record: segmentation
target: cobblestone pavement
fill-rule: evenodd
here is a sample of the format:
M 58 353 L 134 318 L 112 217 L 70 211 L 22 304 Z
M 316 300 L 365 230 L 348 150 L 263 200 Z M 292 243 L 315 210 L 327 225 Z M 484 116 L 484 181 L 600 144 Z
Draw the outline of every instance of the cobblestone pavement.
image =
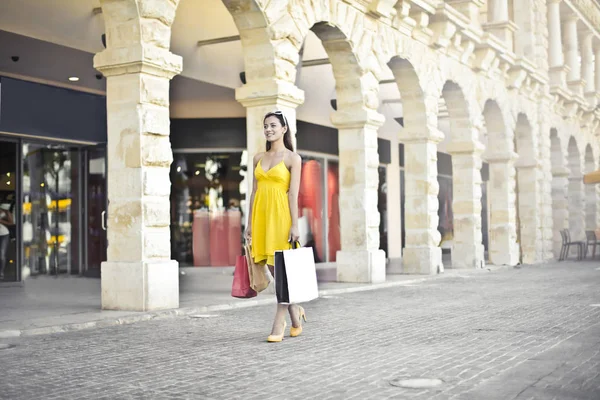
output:
M 209 316 L 184 317 L 54 335 L 6 339 L 2 341 L 16 346 L 0 351 L 0 399 L 358 399 L 595 399 L 600 397 L 600 263 L 570 262 L 489 272 L 467 273 L 455 277 L 388 289 L 322 298 L 305 306 L 309 320 L 302 336 L 271 344 L 265 342 L 274 309 L 270 306 L 220 312 Z M 444 383 L 431 389 L 408 389 L 390 385 L 397 378 L 440 378 Z

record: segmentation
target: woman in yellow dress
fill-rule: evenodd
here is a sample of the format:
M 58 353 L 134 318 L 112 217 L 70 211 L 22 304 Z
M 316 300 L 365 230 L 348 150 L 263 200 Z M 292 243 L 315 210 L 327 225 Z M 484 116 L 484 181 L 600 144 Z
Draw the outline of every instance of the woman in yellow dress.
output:
M 294 151 L 287 119 L 281 110 L 264 115 L 264 133 L 266 140 L 266 152 L 256 154 L 253 159 L 254 175 L 253 188 L 250 201 L 249 223 L 245 233 L 245 238 L 251 244 L 253 260 L 257 263 L 266 263 L 274 275 L 274 251 L 290 249 L 290 243 L 299 239 L 298 220 L 298 195 L 300 184 L 302 161 L 300 156 Z M 302 332 L 301 317 L 306 321 L 304 309 L 297 304 L 277 304 L 277 310 L 271 332 L 267 339 L 270 342 L 281 342 L 285 333 L 286 324 L 286 315 L 289 311 L 292 324 L 290 336 L 297 336 Z

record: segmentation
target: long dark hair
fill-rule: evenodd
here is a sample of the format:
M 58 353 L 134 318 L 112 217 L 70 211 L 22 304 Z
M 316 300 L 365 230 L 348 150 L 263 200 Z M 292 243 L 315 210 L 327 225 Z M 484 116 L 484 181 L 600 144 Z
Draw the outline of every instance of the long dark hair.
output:
M 282 111 L 277 111 L 273 112 L 270 112 L 266 114 L 263 120 L 263 125 L 267 118 L 272 117 L 276 117 L 280 122 L 283 127 L 287 127 L 286 131 L 283 138 L 284 146 L 290 151 L 294 152 L 294 148 L 292 142 L 290 130 L 287 120 L 285 116 Z M 266 149 L 268 152 L 271 148 L 271 142 L 266 141 Z

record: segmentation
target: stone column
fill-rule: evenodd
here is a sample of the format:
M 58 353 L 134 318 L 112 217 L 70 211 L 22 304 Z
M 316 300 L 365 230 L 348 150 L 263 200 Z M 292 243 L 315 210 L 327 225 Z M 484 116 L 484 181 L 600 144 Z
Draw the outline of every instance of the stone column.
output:
M 489 242 L 489 258 L 491 263 L 495 265 L 506 265 L 513 266 L 519 263 L 519 247 L 517 243 L 516 218 L 516 195 L 515 191 L 516 181 L 516 172 L 514 163 L 518 156 L 513 152 L 509 154 L 501 154 L 488 157 L 490 180 L 488 197 L 490 198 L 490 226 L 491 236 Z
M 296 108 L 304 102 L 304 92 L 291 83 L 273 79 L 271 80 L 250 82 L 236 90 L 236 100 L 246 108 L 247 120 L 247 156 L 248 172 L 246 176 L 247 188 L 245 210 L 245 218 L 247 218 L 254 177 L 253 170 L 253 158 L 255 154 L 266 151 L 266 140 L 264 136 L 264 116 L 269 112 L 277 110 L 283 111 L 289 124 L 293 143 L 296 150 Z
M 569 216 L 568 193 L 569 182 L 568 180 L 569 172 L 568 168 L 556 166 L 552 168 L 552 195 L 553 217 L 553 248 L 555 259 L 559 258 L 562 245 L 562 239 L 560 233 L 560 231 L 569 227 Z
M 582 78 L 585 82 L 584 95 L 589 104 L 592 108 L 596 106 L 596 100 L 594 68 L 594 58 L 593 41 L 594 35 L 589 31 L 582 34 L 581 48 L 582 46 L 581 55 Z
M 600 45 L 596 45 L 598 46 L 594 48 L 594 61 L 595 65 L 594 70 L 594 79 L 596 91 L 600 91 Z
M 488 6 L 488 21 L 484 26 L 485 30 L 491 33 L 506 43 L 506 47 L 511 51 L 514 51 L 514 35 L 517 29 L 516 24 L 509 18 L 508 0 L 491 0 Z
M 518 210 L 519 236 L 522 264 L 533 264 L 541 260 L 541 254 L 542 250 L 538 245 L 541 234 L 541 214 L 539 196 L 540 191 L 539 185 L 538 172 L 541 171 L 541 166 L 536 162 L 531 164 L 518 160 L 516 164 L 517 172 L 517 198 Z
M 596 185 L 585 185 L 585 210 L 586 216 L 585 223 L 586 221 L 585 228 L 587 230 L 591 230 L 595 231 L 598 227 L 597 222 L 597 209 L 599 200 Z
M 566 87 L 566 75 L 569 69 L 565 66 L 563 52 L 561 27 L 560 6 L 561 0 L 547 0 L 548 14 L 548 29 L 549 51 L 549 59 L 551 83 L 552 85 L 557 86 Z
M 576 95 L 581 96 L 583 95 L 583 85 L 581 77 L 581 69 L 579 61 L 580 54 L 579 49 L 578 31 L 577 29 L 578 17 L 575 15 L 570 15 L 564 18 L 564 38 L 565 56 L 569 71 L 567 77 L 568 86 Z
M 538 109 L 540 127 L 539 131 L 543 133 L 539 137 L 539 150 L 542 169 L 540 172 L 541 221 L 542 255 L 542 261 L 550 261 L 554 259 L 553 244 L 553 235 L 552 186 L 552 154 L 550 134 L 551 124 L 543 117 L 552 111 L 549 105 L 550 96 L 546 96 L 540 99 L 540 103 Z
M 403 269 L 404 273 L 421 274 L 434 274 L 443 272 L 442 258 L 440 244 L 441 236 L 437 228 L 439 220 L 438 213 L 439 204 L 438 200 L 439 186 L 437 179 L 437 146 L 444 136 L 434 127 L 424 128 L 424 132 L 410 132 L 405 128 L 400 135 L 400 141 L 404 143 L 404 149 L 405 205 L 405 248 L 403 254 Z
M 378 195 L 378 173 L 379 159 L 377 151 L 377 130 L 384 122 L 383 116 L 372 110 L 359 109 L 355 112 L 339 111 L 333 114 L 332 121 L 339 131 L 339 169 L 340 191 L 339 203 L 341 227 L 341 250 L 337 252 L 337 280 L 341 282 L 352 282 L 373 283 L 385 281 L 386 274 L 385 269 L 386 261 L 385 252 L 379 249 L 379 230 L 380 216 L 377 209 Z
M 169 175 L 172 155 L 169 137 L 170 131 L 169 106 L 169 80 L 181 71 L 182 62 L 181 57 L 174 55 L 164 48 L 138 43 L 129 43 L 129 47 L 109 48 L 95 56 L 93 65 L 107 77 L 107 105 L 108 213 L 107 234 L 108 240 L 107 261 L 102 264 L 102 309 L 144 311 L 149 310 L 177 308 L 179 304 L 178 264 L 170 259 L 170 180 Z
M 387 191 L 387 216 L 388 238 L 388 258 L 391 260 L 399 260 L 402 256 L 402 244 L 401 229 L 402 225 L 401 212 L 401 195 L 400 180 L 399 145 L 398 140 L 391 140 L 391 162 L 387 167 L 386 171 Z
M 586 216 L 584 186 L 582 176 L 578 174 L 573 174 L 568 178 L 569 184 L 568 196 L 569 208 L 569 228 L 572 240 L 585 240 L 585 218 Z
M 482 179 L 481 174 L 482 161 L 481 157 L 484 147 L 480 142 L 453 142 L 448 147 L 448 152 L 452 155 L 453 181 L 453 201 L 452 206 L 454 217 L 454 238 L 452 248 L 452 268 L 483 268 L 485 263 L 484 254 L 484 248 L 482 243 L 481 200 L 482 195 L 481 190 Z

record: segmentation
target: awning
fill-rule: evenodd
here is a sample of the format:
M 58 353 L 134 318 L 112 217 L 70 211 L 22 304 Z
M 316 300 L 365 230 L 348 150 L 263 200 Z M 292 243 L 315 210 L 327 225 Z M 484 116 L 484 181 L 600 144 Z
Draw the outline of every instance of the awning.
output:
M 600 182 L 600 170 L 598 170 L 584 175 L 584 183 L 587 184 L 599 184 Z

